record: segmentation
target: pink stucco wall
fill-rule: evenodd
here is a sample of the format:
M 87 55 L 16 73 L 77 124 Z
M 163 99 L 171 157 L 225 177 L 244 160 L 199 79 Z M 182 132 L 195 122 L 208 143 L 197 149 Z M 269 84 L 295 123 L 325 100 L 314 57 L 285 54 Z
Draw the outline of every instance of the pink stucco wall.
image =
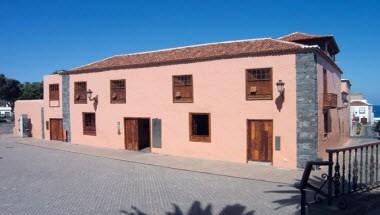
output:
M 70 102 L 71 126 L 71 138 L 73 143 L 86 144 L 96 146 L 124 149 L 124 117 L 145 117 L 162 119 L 162 148 L 153 148 L 153 153 L 158 153 L 211 159 L 241 162 L 246 162 L 247 152 L 247 119 L 273 119 L 273 136 L 281 136 L 281 150 L 276 152 L 273 148 L 273 165 L 286 168 L 296 168 L 296 134 L 295 79 L 295 55 L 284 55 L 280 56 L 253 57 L 218 60 L 194 63 L 145 68 L 117 70 L 102 72 L 70 75 L 70 95 L 74 95 L 74 81 L 87 81 L 87 89 L 91 89 L 100 98 L 96 113 L 97 136 L 83 135 L 82 112 L 95 112 L 91 101 L 86 104 L 75 104 L 72 96 Z M 273 100 L 245 101 L 245 70 L 249 68 L 263 68 L 268 67 L 273 68 Z M 211 113 L 211 143 L 189 141 L 189 112 Z M 194 86 L 194 103 L 172 103 L 172 75 L 181 75 L 183 74 L 192 74 Z M 110 81 L 116 79 L 126 79 L 126 104 L 110 104 Z M 285 82 L 286 98 L 281 111 L 277 110 L 274 99 L 278 96 L 275 83 L 280 79 Z M 61 116 L 60 107 L 55 110 L 47 111 L 48 116 L 45 118 Z M 49 76 L 44 79 L 44 85 L 58 80 L 58 77 Z M 118 134 L 117 126 L 119 122 L 121 126 L 121 134 Z
M 273 147 L 273 165 L 278 167 L 295 168 L 297 159 L 296 144 L 296 98 L 295 55 L 250 57 L 154 67 L 116 70 L 70 75 L 70 90 L 71 142 L 81 144 L 119 149 L 124 149 L 124 117 L 135 117 L 158 118 L 162 120 L 162 148 L 152 148 L 152 152 L 156 153 L 240 162 L 246 162 L 247 152 L 247 119 L 264 119 L 273 120 L 273 142 L 275 136 L 281 136 L 281 151 L 276 151 Z M 349 124 L 348 109 L 343 107 L 340 91 L 345 90 L 341 83 L 341 75 L 338 70 L 323 58 L 317 54 L 318 116 L 318 153 L 320 157 L 326 157 L 325 148 L 339 146 L 346 142 L 349 134 Z M 264 68 L 270 66 L 273 70 L 273 100 L 267 100 L 245 101 L 245 70 L 251 68 Z M 62 75 L 49 75 L 44 77 L 44 94 L 45 122 L 52 118 L 62 118 Z M 189 141 L 189 112 L 211 113 L 211 143 Z M 194 103 L 172 103 L 172 75 L 193 74 Z M 323 68 L 328 70 L 328 92 L 338 94 L 338 108 L 329 110 L 332 120 L 332 132 L 325 137 L 323 126 Z M 98 95 L 99 103 L 95 111 L 91 100 L 84 104 L 74 104 L 74 85 L 75 81 L 87 81 L 87 89 L 93 90 L 93 96 Z M 110 104 L 110 80 L 126 79 L 126 104 Z M 97 136 L 83 135 L 82 118 L 83 112 L 96 112 L 96 121 Z M 276 91 L 276 82 L 281 79 L 285 82 L 285 101 L 280 112 L 276 107 L 275 98 L 279 95 Z M 60 100 L 58 107 L 52 107 L 49 103 L 48 84 L 59 84 Z M 45 130 L 46 139 L 50 139 L 48 130 Z M 117 130 L 120 123 L 120 132 Z
M 43 108 L 43 100 L 19 100 L 15 102 L 15 107 L 14 111 L 15 115 L 15 121 L 14 134 L 18 136 L 20 135 L 20 128 L 19 119 L 22 114 L 26 114 L 28 118 L 32 119 L 31 120 L 32 128 L 32 137 L 40 139 L 42 139 L 42 131 L 41 112 L 41 108 Z
M 349 133 L 349 108 L 343 107 L 341 92 L 342 92 L 341 79 L 341 73 L 334 67 L 323 58 L 317 54 L 317 71 L 318 93 L 318 148 L 318 154 L 322 159 L 327 157 L 326 149 L 340 146 L 344 145 L 348 141 Z M 330 133 L 326 136 L 324 134 L 323 106 L 323 105 L 323 69 L 327 69 L 327 85 L 328 93 L 333 93 L 338 95 L 337 104 L 338 108 L 330 109 L 331 123 L 332 129 Z
M 48 75 L 44 76 L 43 82 L 44 86 L 44 96 L 43 94 L 44 102 L 44 114 L 45 124 L 52 118 L 62 118 L 62 76 L 57 74 L 52 74 L 54 75 Z M 59 103 L 55 102 L 56 103 L 50 103 L 49 100 L 49 84 L 59 84 Z M 49 129 L 45 126 L 45 139 L 50 139 L 50 133 Z

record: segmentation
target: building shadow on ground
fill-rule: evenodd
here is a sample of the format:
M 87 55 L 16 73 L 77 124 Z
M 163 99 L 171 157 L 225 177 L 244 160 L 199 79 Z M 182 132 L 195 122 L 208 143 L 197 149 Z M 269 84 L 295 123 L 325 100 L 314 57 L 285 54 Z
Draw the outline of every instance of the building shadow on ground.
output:
M 224 207 L 220 213 L 213 213 L 212 208 L 212 204 L 208 204 L 203 208 L 200 202 L 198 201 L 194 201 L 192 205 L 188 211 L 187 212 L 182 209 L 176 204 L 172 204 L 173 208 L 172 211 L 167 212 L 164 214 L 169 215 L 254 215 L 255 211 L 254 210 L 248 211 L 246 211 L 246 206 L 240 205 L 241 204 L 228 205 Z M 134 206 L 131 206 L 132 211 L 120 210 L 120 214 L 127 215 L 148 215 L 150 214 L 146 213 Z
M 300 191 L 297 187 L 297 183 L 301 182 L 300 181 L 299 179 L 294 185 L 277 185 L 282 189 L 276 190 L 272 190 L 264 192 L 267 193 L 275 193 L 281 195 L 281 194 L 285 194 L 286 198 L 274 200 L 273 203 L 276 203 L 278 206 L 274 209 L 275 211 L 280 209 L 284 207 L 292 206 L 296 206 L 297 210 L 294 214 L 300 214 L 300 208 L 301 210 L 300 204 L 301 198 Z M 306 189 L 306 201 L 309 203 L 327 204 L 327 200 L 323 197 L 321 195 L 317 194 L 313 191 Z M 326 181 L 327 179 L 317 176 L 311 176 L 309 179 L 308 183 L 309 183 L 314 186 L 321 189 L 323 192 L 327 193 L 327 185 Z M 290 189 L 284 189 L 284 187 L 288 187 Z

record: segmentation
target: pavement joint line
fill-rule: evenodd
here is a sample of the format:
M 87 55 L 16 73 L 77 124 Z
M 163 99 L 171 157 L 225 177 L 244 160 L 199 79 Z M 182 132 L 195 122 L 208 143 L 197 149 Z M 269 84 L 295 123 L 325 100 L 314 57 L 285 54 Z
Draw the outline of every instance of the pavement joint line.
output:
M 189 172 L 195 172 L 203 174 L 211 175 L 216 176 L 221 176 L 231 178 L 246 180 L 262 182 L 285 185 L 293 185 L 290 183 L 278 182 L 266 180 L 241 177 L 228 175 L 213 173 L 208 172 L 204 171 L 191 170 L 187 169 L 171 167 L 167 166 L 154 164 L 135 161 L 123 159 L 115 158 L 107 156 L 102 155 L 98 155 L 87 153 L 73 151 L 64 149 L 60 149 L 47 146 L 37 145 L 39 144 L 27 143 L 21 143 L 17 142 L 16 144 L 19 144 L 34 147 L 32 146 L 37 147 L 49 150 L 67 152 L 75 154 L 78 154 L 87 156 L 104 158 L 114 160 L 132 163 L 149 166 L 153 166 L 163 168 L 175 170 L 177 170 Z

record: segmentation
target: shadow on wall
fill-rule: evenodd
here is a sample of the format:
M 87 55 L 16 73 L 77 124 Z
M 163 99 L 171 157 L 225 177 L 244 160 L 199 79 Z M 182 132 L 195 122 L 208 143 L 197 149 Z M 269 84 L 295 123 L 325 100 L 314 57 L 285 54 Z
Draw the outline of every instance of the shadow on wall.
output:
M 212 213 L 212 206 L 213 205 L 209 204 L 203 209 L 201 204 L 199 201 L 195 201 L 192 205 L 187 213 L 183 211 L 182 210 L 178 205 L 172 203 L 173 207 L 173 211 L 169 212 L 166 212 L 166 215 L 217 215 Z M 228 205 L 225 207 L 223 209 L 218 215 L 254 215 L 256 211 L 249 211 L 245 212 L 246 208 L 245 206 L 239 204 L 236 204 L 232 205 Z M 123 210 L 120 210 L 120 213 L 126 215 L 150 215 L 148 214 L 143 212 L 137 208 L 133 206 L 132 205 L 132 210 L 131 212 Z

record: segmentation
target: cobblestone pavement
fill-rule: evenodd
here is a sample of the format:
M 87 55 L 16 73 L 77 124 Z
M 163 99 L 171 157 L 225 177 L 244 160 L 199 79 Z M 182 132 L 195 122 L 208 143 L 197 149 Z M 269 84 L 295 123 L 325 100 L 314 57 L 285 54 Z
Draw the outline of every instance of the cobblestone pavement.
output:
M 13 123 L 0 122 L 0 135 L 3 134 L 8 134 L 12 132 L 13 128 Z
M 234 214 L 297 214 L 298 191 L 289 185 L 228 177 L 200 173 L 139 164 L 89 155 L 79 154 L 27 145 L 5 142 L 0 140 L 0 214 L 4 215 L 41 214 L 134 214 L 165 214 L 169 212 L 176 215 L 187 214 L 191 215 L 200 214 L 215 215 L 223 211 L 223 215 Z
M 173 169 L 212 174 L 214 175 L 227 176 L 246 179 L 253 179 L 259 181 L 283 183 L 284 184 L 293 184 L 300 179 L 302 175 L 302 171 L 276 168 L 270 165 L 264 165 L 256 163 L 240 163 L 192 158 L 188 157 L 170 156 L 162 154 L 150 153 L 144 153 L 132 151 L 96 147 L 80 144 L 68 144 L 58 141 L 49 141 L 32 138 L 21 138 L 8 134 L 0 135 L 0 141 L 8 143 L 16 143 L 56 150 L 108 158 L 153 166 L 165 167 Z

